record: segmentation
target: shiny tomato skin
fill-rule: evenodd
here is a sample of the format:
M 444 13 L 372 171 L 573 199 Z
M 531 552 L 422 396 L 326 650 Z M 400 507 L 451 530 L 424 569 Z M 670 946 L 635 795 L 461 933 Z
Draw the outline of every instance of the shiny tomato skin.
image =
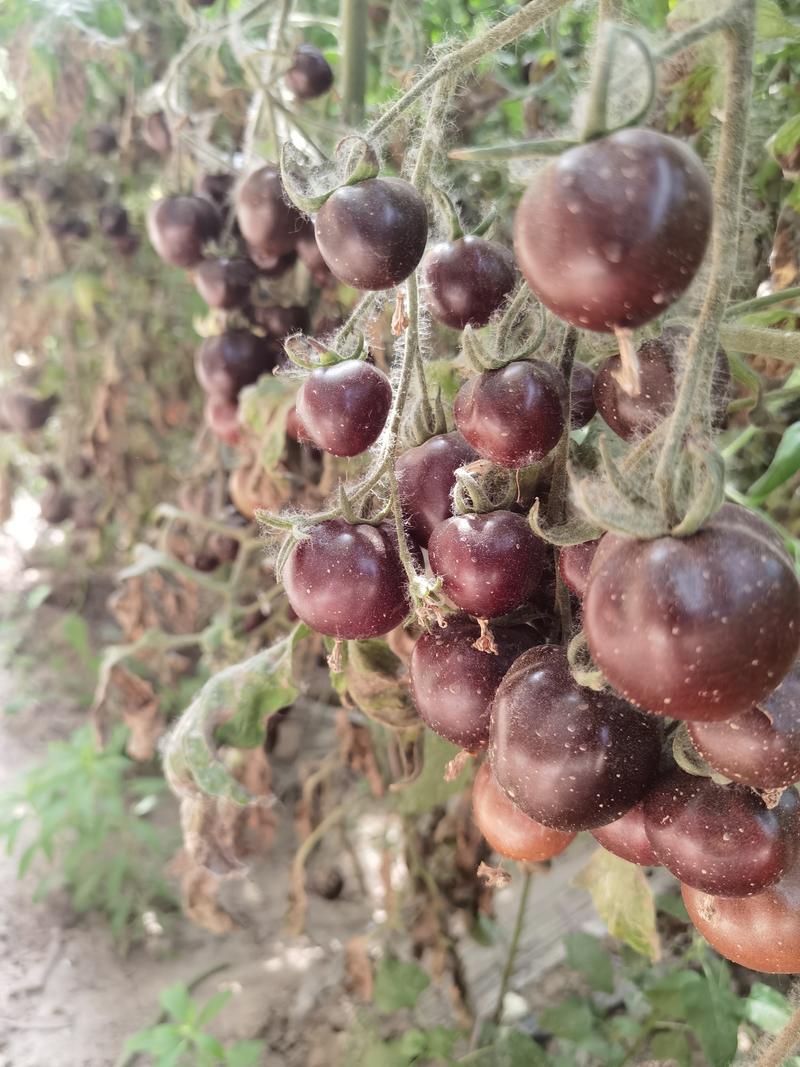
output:
M 423 279 L 427 286 L 426 299 L 432 315 L 438 321 L 456 330 L 462 330 L 468 325 L 477 328 L 485 326 L 495 312 L 499 310 L 514 287 L 516 279 L 516 266 L 512 253 L 498 243 L 479 237 L 467 236 L 451 241 L 441 242 L 433 247 L 426 257 L 423 268 Z
M 234 329 L 205 339 L 198 348 L 195 357 L 195 370 L 200 385 L 209 395 L 234 402 L 242 388 L 255 382 L 262 374 L 270 372 L 275 366 L 279 353 L 279 347 L 274 340 L 259 336 L 243 329 Z
M 275 166 L 268 164 L 251 173 L 239 187 L 236 197 L 236 215 L 241 233 L 248 245 L 256 252 L 278 260 L 284 255 L 293 252 L 296 239 L 303 226 L 303 216 L 287 199 L 278 170 Z
M 500 510 L 484 514 L 467 514 L 447 519 L 435 528 L 428 544 L 429 558 L 433 573 L 442 579 L 442 591 L 455 605 L 471 615 L 488 618 L 507 614 L 523 604 L 537 587 L 543 571 L 546 551 L 544 543 L 535 536 L 525 518 L 509 511 Z
M 284 83 L 298 99 L 304 100 L 313 99 L 323 95 L 330 90 L 334 79 L 333 70 L 321 51 L 314 44 L 303 43 L 295 49 L 292 65 L 284 76 Z
M 479 458 L 474 450 L 456 430 L 450 433 L 435 435 L 420 445 L 410 448 L 399 457 L 395 466 L 400 501 L 408 526 L 409 532 L 419 546 L 426 547 L 434 528 L 453 514 L 453 493 L 456 469 Z
M 378 438 L 385 424 L 392 402 L 392 389 L 388 378 L 381 370 L 361 360 L 353 359 L 315 369 L 305 380 L 297 394 L 296 405 L 298 417 L 316 445 L 330 454 L 345 457 L 357 455 L 369 448 Z
M 564 649 L 554 646 L 541 646 L 524 652 L 508 671 L 496 692 L 492 710 L 489 758 L 497 782 L 516 805 L 532 818 L 564 832 L 591 829 L 614 821 L 641 800 L 658 776 L 661 728 L 656 720 L 643 715 L 609 692 L 595 692 L 578 686 L 572 678 Z
M 583 604 L 583 623 L 591 654 L 611 685 L 628 700 L 649 712 L 692 721 L 719 721 L 742 714 L 778 686 L 797 656 L 800 631 L 800 588 L 790 559 L 772 529 L 752 511 L 727 503 L 698 533 L 686 538 L 663 537 L 645 542 L 606 533 L 593 560 Z
M 544 458 L 557 444 L 563 431 L 565 418 L 564 409 L 565 392 L 563 377 L 555 367 L 540 360 L 513 362 L 499 370 L 487 371 L 466 381 L 457 394 L 454 406 L 456 427 L 481 456 L 510 469 L 528 466 Z
M 605 850 L 638 866 L 659 866 L 660 862 L 654 852 L 646 833 L 643 807 L 643 803 L 639 802 L 619 818 L 608 824 L 590 831 L 592 835 Z
M 542 862 L 553 858 L 563 852 L 574 839 L 576 833 L 560 831 L 546 826 L 530 818 L 517 808 L 496 782 L 488 764 L 484 762 L 479 769 L 473 782 L 472 797 L 473 820 L 493 850 L 506 858 L 524 862 Z
M 428 216 L 424 200 L 413 186 L 400 178 L 374 178 L 338 188 L 320 208 L 314 222 L 315 237 L 322 256 L 332 273 L 342 282 L 359 290 L 383 290 L 392 288 L 407 278 L 420 262 L 425 248 L 428 232 Z
M 596 553 L 599 543 L 599 539 L 561 548 L 558 553 L 558 568 L 561 579 L 570 591 L 577 597 L 582 599 L 585 593 L 592 561 Z
M 248 261 L 240 259 L 205 259 L 195 268 L 194 275 L 195 285 L 199 294 L 210 308 L 229 309 L 242 306 L 247 300 L 254 275 L 253 267 Z
M 167 197 L 152 205 L 148 212 L 146 222 L 149 239 L 160 258 L 170 265 L 187 268 L 195 266 L 201 261 L 205 243 L 219 236 L 222 226 L 222 219 L 216 207 L 209 201 L 200 197 L 188 196 Z
M 515 219 L 514 242 L 517 261 L 532 291 L 554 314 L 580 328 L 597 331 L 638 327 L 663 313 L 687 288 L 703 260 L 710 232 L 712 208 L 711 188 L 706 170 L 692 150 L 677 139 L 646 129 L 627 129 L 569 150 L 536 172 L 521 200 Z
M 394 528 L 389 525 L 350 524 L 341 518 L 312 525 L 307 537 L 297 543 L 284 566 L 282 578 L 290 605 L 299 618 L 319 633 L 339 639 L 363 639 L 383 635 L 400 624 L 409 612 L 405 573 L 398 554 Z

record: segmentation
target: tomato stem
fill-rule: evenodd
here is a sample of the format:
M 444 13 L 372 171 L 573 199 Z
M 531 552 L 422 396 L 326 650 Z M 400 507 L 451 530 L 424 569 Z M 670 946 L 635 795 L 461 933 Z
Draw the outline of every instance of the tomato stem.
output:
M 363 119 L 366 88 L 367 60 L 368 56 L 367 41 L 367 30 L 368 24 L 366 0 L 341 0 L 340 8 L 341 28 L 341 37 L 343 49 L 342 93 L 343 113 L 346 122 L 356 126 Z
M 532 868 L 528 865 L 524 865 L 524 876 L 513 930 L 502 974 L 494 1016 L 494 1022 L 499 1024 L 502 1019 L 504 1003 L 514 969 L 515 963 L 524 926 L 533 873 Z

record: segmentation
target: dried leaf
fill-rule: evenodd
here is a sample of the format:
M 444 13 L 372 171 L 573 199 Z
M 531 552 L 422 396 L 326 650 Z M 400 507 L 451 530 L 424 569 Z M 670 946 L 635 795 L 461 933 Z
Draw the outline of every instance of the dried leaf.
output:
M 661 951 L 659 938 L 656 928 L 656 911 L 653 893 L 642 869 L 601 849 L 597 849 L 584 870 L 576 877 L 576 884 L 585 888 L 590 892 L 596 909 L 611 934 L 627 944 L 636 951 L 655 961 L 660 958 Z

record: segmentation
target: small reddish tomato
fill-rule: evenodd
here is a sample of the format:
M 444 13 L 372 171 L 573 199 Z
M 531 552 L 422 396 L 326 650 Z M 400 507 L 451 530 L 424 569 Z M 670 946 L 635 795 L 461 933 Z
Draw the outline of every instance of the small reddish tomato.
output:
M 353 359 L 315 369 L 304 381 L 297 395 L 296 406 L 299 419 L 318 447 L 331 454 L 339 456 L 355 456 L 369 448 L 378 438 L 385 424 L 392 402 L 392 389 L 388 378 L 382 371 L 366 362 Z
M 599 844 L 609 852 L 623 859 L 641 866 L 659 866 L 660 864 L 646 834 L 644 816 L 643 803 L 639 802 L 621 817 L 606 825 L 589 831 Z
M 323 95 L 330 90 L 334 79 L 332 68 L 318 48 L 312 44 L 303 43 L 295 49 L 292 65 L 283 77 L 285 83 L 296 98 L 304 100 L 313 99 Z
M 400 456 L 395 465 L 400 500 L 410 533 L 419 546 L 427 546 L 433 530 L 453 513 L 453 492 L 456 470 L 478 458 L 475 451 L 457 431 L 434 436 L 422 444 L 411 448 Z
M 544 862 L 562 853 L 575 838 L 575 832 L 566 832 L 547 827 L 524 814 L 499 787 L 495 780 L 488 763 L 483 763 L 477 772 L 473 785 L 472 796 L 473 816 L 475 823 L 492 849 L 504 857 L 524 862 Z
M 589 575 L 590 568 L 599 544 L 599 540 L 593 540 L 577 545 L 566 546 L 560 549 L 558 555 L 558 569 L 562 580 L 569 590 L 576 596 L 582 599 L 585 593 Z
M 500 244 L 479 237 L 467 236 L 456 240 L 439 243 L 432 248 L 424 263 L 424 280 L 427 285 L 427 302 L 433 317 L 448 326 L 461 331 L 468 324 L 476 328 L 486 325 L 493 314 L 499 310 L 514 287 L 516 279 L 516 268 L 513 255 Z
M 250 174 L 240 187 L 236 199 L 236 215 L 241 233 L 248 245 L 257 252 L 277 260 L 283 255 L 293 252 L 296 239 L 303 226 L 303 217 L 287 199 L 277 168 L 269 163 Z

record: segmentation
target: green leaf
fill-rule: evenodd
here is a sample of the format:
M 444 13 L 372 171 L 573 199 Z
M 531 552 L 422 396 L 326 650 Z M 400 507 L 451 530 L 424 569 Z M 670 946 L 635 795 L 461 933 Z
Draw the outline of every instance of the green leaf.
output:
M 384 957 L 376 970 L 373 1002 L 378 1012 L 389 1013 L 401 1009 L 414 1007 L 420 995 L 430 983 L 429 977 L 421 967 L 415 963 L 401 961 L 392 957 Z
M 767 469 L 751 486 L 747 494 L 749 503 L 757 505 L 764 501 L 771 492 L 793 477 L 800 468 L 800 422 L 795 422 L 786 429 Z
M 156 1057 L 164 1057 L 170 1054 L 183 1043 L 182 1035 L 177 1027 L 165 1023 L 134 1034 L 125 1042 L 125 1053 L 147 1052 Z
M 177 1022 L 185 1022 L 190 1014 L 193 1005 L 192 1000 L 185 984 L 178 983 L 160 992 L 159 1002 L 164 1010 L 168 1012 Z
M 788 119 L 778 130 L 770 142 L 770 147 L 773 155 L 780 162 L 781 158 L 790 155 L 800 142 L 800 113 Z
M 538 1022 L 544 1030 L 558 1037 L 580 1043 L 592 1035 L 597 1025 L 597 1020 L 587 999 L 579 996 L 570 996 L 560 1003 L 542 1012 Z
M 201 1028 L 205 1026 L 220 1013 L 232 995 L 230 990 L 221 990 L 213 995 L 203 1006 L 200 1010 L 197 1016 L 196 1025 Z
M 671 1031 L 654 1034 L 650 1042 L 650 1053 L 655 1061 L 673 1061 L 681 1067 L 692 1067 L 692 1052 L 687 1036 L 681 1032 Z
M 470 1067 L 548 1067 L 550 1060 L 542 1048 L 530 1037 L 517 1031 L 513 1031 L 504 1035 L 490 1046 L 473 1053 L 469 1061 Z
M 756 35 L 760 39 L 788 38 L 794 40 L 800 40 L 800 25 L 787 19 L 776 0 L 758 0 L 756 11 Z
M 792 1013 L 791 1007 L 786 997 L 776 989 L 761 983 L 755 983 L 744 1003 L 744 1017 L 760 1028 L 770 1033 L 778 1033 L 788 1021 Z
M 26 609 L 30 611 L 34 611 L 45 602 L 52 590 L 51 586 L 45 583 L 36 586 L 31 589 L 26 596 L 25 605 Z
M 264 373 L 255 384 L 243 389 L 239 396 L 240 422 L 254 433 L 259 443 L 259 463 L 267 471 L 275 468 L 285 448 L 286 442 L 286 422 L 289 411 L 295 402 L 298 386 L 297 379 Z
M 655 904 L 652 890 L 641 868 L 599 848 L 576 879 L 576 883 L 590 891 L 597 912 L 606 924 L 611 934 L 652 960 L 660 958 L 660 944 L 656 928 Z
M 423 753 L 424 765 L 419 776 L 413 783 L 396 794 L 397 809 L 404 814 L 421 814 L 445 803 L 452 796 L 463 791 L 473 772 L 472 766 L 465 767 L 454 781 L 448 782 L 444 780 L 444 772 L 447 765 L 461 750 L 438 736 L 428 729 L 425 733 Z
M 262 1063 L 265 1052 L 265 1045 L 263 1041 L 251 1040 L 253 1041 L 241 1041 L 237 1042 L 226 1050 L 225 1057 L 226 1067 L 258 1067 Z
M 738 1045 L 738 1030 L 741 1013 L 741 1006 L 731 987 L 729 971 L 723 961 L 709 961 L 704 964 L 705 979 L 698 988 L 697 993 L 690 998 L 687 1007 L 687 1020 L 695 1034 L 711 1067 L 727 1067 L 734 1059 Z
M 660 894 L 656 897 L 656 904 L 657 910 L 666 914 L 679 921 L 687 923 L 690 921 L 688 913 L 680 893 L 676 892 L 667 892 Z
M 210 1061 L 216 1064 L 224 1062 L 225 1058 L 225 1050 L 221 1043 L 211 1035 L 202 1032 L 194 1034 L 193 1039 L 196 1048 L 205 1056 L 209 1057 Z
M 566 957 L 568 965 L 583 975 L 592 989 L 602 992 L 611 993 L 614 988 L 613 966 L 610 954 L 600 939 L 582 931 L 576 931 L 565 936 Z
M 419 722 L 419 717 L 410 695 L 407 678 L 402 677 L 406 672 L 401 660 L 381 638 L 348 642 L 346 662 L 342 673 L 346 687 L 354 704 L 368 716 L 383 725 L 397 729 L 408 727 Z

